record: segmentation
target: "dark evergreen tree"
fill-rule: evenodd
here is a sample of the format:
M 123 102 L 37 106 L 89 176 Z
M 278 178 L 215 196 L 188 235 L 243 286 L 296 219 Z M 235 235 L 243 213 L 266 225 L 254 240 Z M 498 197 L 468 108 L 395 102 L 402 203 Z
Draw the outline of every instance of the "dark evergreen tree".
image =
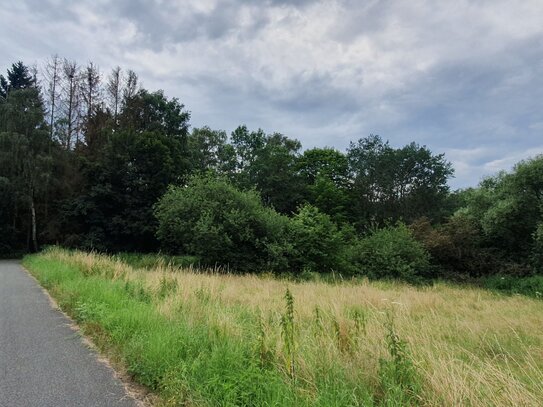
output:
M 20 61 L 11 65 L 13 66 L 7 72 L 8 92 L 35 87 L 36 85 L 36 81 L 31 72 L 30 68 L 23 64 L 24 63 Z

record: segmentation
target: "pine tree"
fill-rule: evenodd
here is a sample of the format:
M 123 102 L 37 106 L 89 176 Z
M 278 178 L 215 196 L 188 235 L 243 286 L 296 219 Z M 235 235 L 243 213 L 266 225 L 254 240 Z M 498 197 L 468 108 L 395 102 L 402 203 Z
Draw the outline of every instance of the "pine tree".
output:
M 30 69 L 20 61 L 19 62 L 12 64 L 12 68 L 7 70 L 8 78 L 8 93 L 15 90 L 27 89 L 28 88 L 35 87 L 36 81 L 32 74 Z

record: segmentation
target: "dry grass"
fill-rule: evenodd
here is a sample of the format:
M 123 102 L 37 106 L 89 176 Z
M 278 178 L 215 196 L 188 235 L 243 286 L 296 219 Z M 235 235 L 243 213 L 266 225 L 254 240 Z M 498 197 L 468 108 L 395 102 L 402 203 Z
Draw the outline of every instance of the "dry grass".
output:
M 285 311 L 285 290 L 289 289 L 294 297 L 295 323 L 296 331 L 294 353 L 297 380 L 304 392 L 316 391 L 315 372 L 333 366 L 342 370 L 352 382 L 365 382 L 377 395 L 381 391 L 379 379 L 379 359 L 389 355 L 385 340 L 387 319 L 393 318 L 396 333 L 408 344 L 411 359 L 421 379 L 420 405 L 436 406 L 540 406 L 543 398 L 543 301 L 518 296 L 506 297 L 477 289 L 457 288 L 442 284 L 421 288 L 398 284 L 347 282 L 335 285 L 317 282 L 293 283 L 268 277 L 207 274 L 162 265 L 153 270 L 136 269 L 107 257 L 84 253 L 53 250 L 44 255 L 73 264 L 90 273 L 100 273 L 110 278 L 141 282 L 156 301 L 156 306 L 163 315 L 173 317 L 181 311 L 190 317 L 195 325 L 203 323 L 217 327 L 222 334 L 258 342 L 261 358 L 267 358 L 288 376 L 284 339 L 281 334 L 281 319 Z

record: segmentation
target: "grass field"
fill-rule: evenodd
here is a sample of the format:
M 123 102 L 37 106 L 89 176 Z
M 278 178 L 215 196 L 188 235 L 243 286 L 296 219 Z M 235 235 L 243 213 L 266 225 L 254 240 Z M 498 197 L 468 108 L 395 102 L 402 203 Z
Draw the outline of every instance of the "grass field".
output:
M 146 386 L 159 396 L 161 404 L 171 406 L 410 406 L 540 406 L 543 398 L 543 301 L 519 296 L 506 296 L 473 288 L 457 288 L 443 284 L 417 288 L 394 283 L 344 282 L 337 284 L 313 282 L 291 282 L 267 276 L 204 274 L 159 263 L 155 268 L 135 268 L 116 258 L 52 248 L 45 253 L 26 257 L 23 263 L 30 271 L 114 363 L 128 371 L 134 380 Z

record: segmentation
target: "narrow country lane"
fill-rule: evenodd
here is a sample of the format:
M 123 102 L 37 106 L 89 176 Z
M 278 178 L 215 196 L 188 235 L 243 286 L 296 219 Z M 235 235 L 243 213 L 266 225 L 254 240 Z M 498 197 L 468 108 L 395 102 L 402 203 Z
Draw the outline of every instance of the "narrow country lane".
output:
M 0 407 L 133 407 L 137 405 L 135 401 L 127 395 L 120 381 L 114 378 L 112 370 L 98 361 L 95 353 L 84 345 L 78 334 L 69 327 L 69 320 L 51 306 L 48 299 L 39 286 L 22 268 L 17 261 L 0 261 Z

